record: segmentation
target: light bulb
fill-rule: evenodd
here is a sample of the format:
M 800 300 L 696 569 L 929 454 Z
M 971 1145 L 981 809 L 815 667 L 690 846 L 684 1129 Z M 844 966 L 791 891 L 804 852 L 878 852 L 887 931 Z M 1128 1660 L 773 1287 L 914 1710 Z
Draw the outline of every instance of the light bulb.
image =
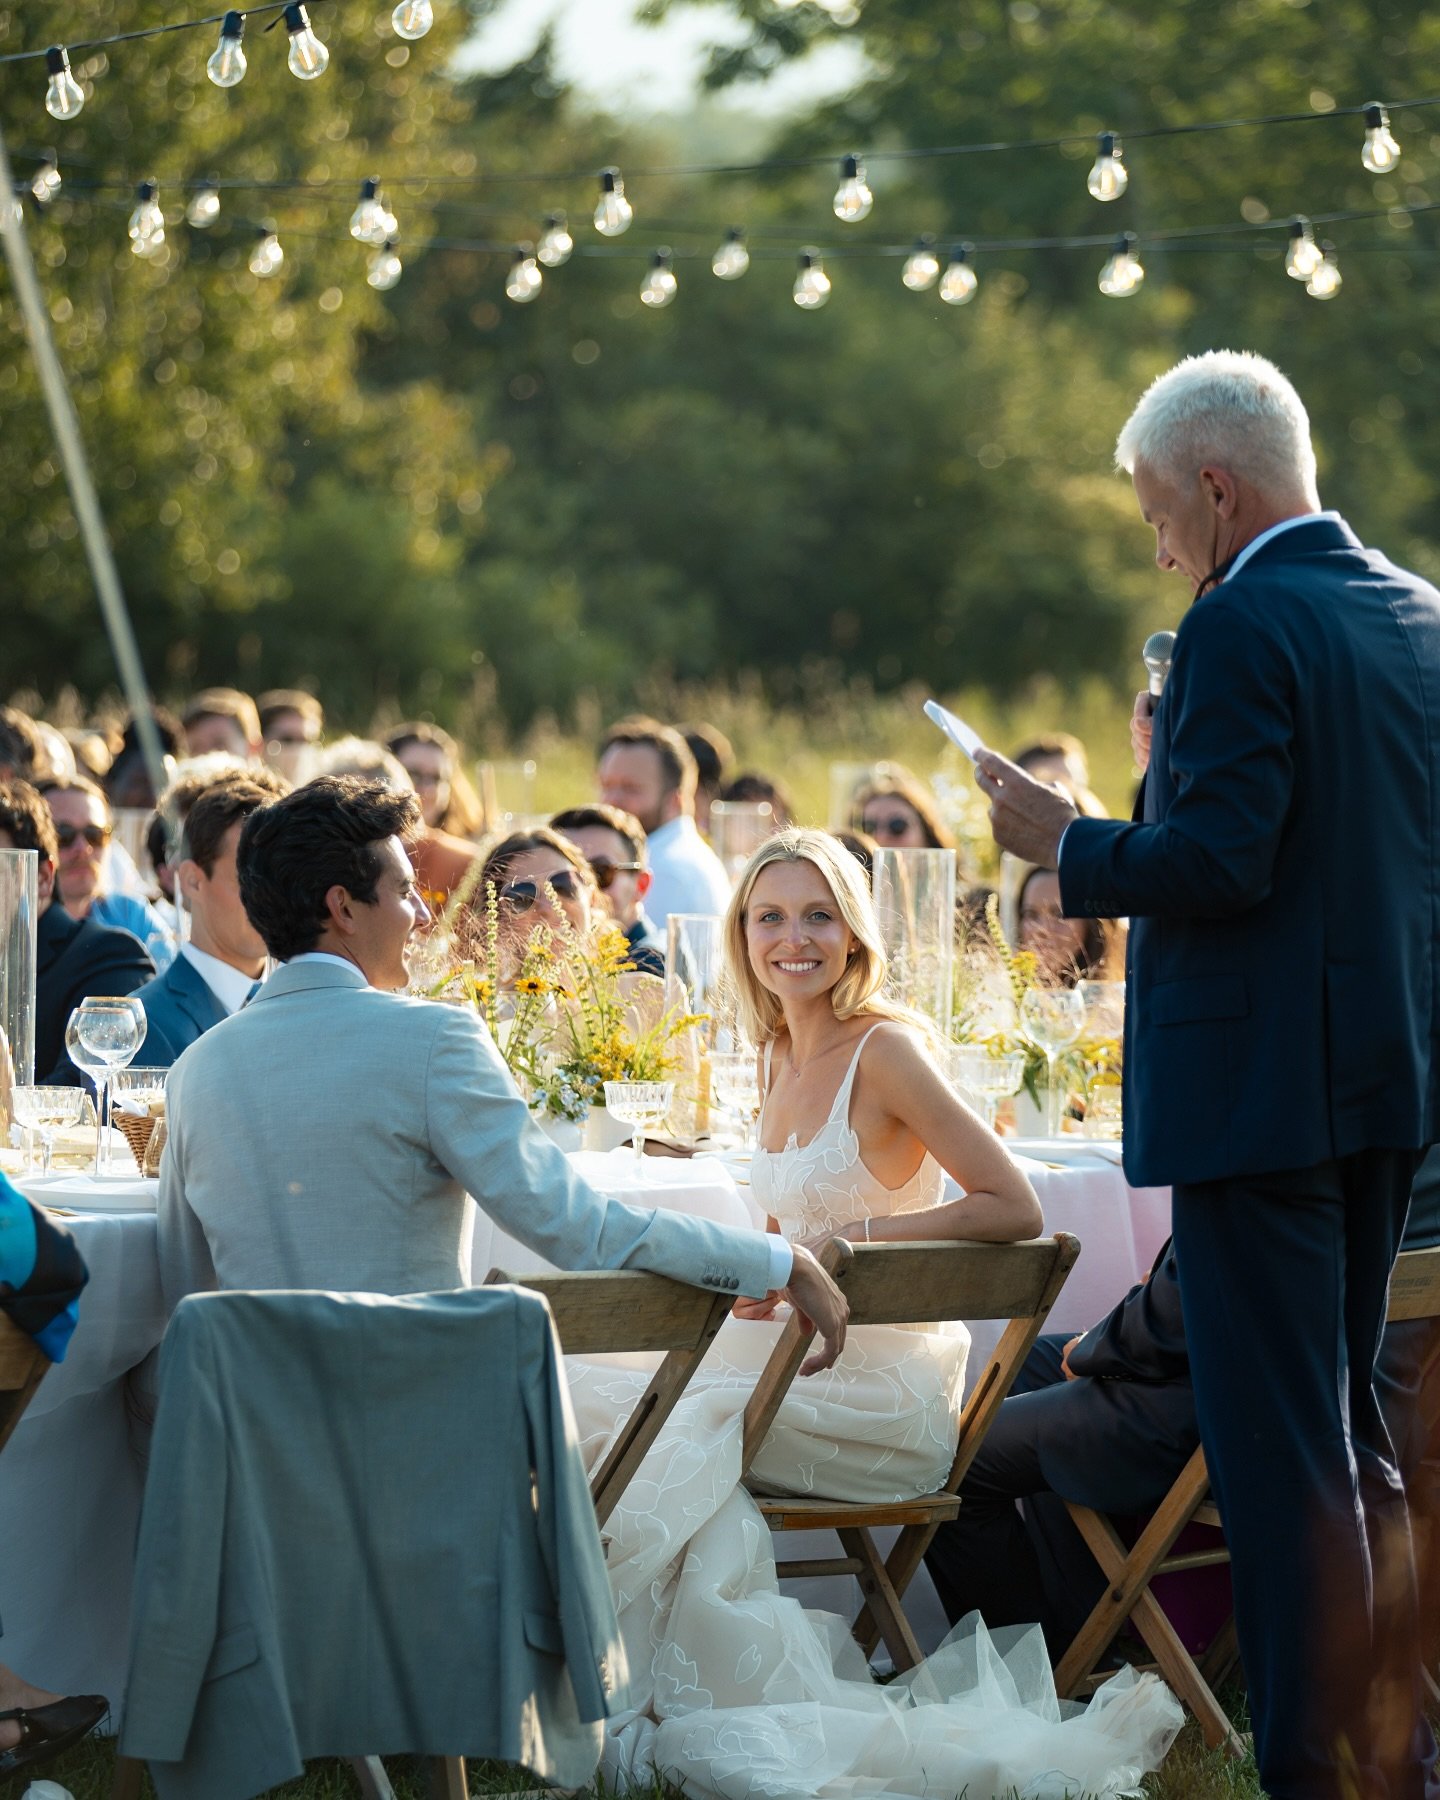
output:
M 540 295 L 543 283 L 543 273 L 537 262 L 532 246 L 528 243 L 515 246 L 505 285 L 506 296 L 518 304 L 526 304 Z
M 367 178 L 362 182 L 359 201 L 349 221 L 349 232 L 353 239 L 379 246 L 394 234 L 395 222 L 380 195 L 380 185 L 377 178 Z
M 819 251 L 802 249 L 798 256 L 798 270 L 792 293 L 795 304 L 805 310 L 813 310 L 824 306 L 830 297 L 831 283 L 824 271 Z
M 548 214 L 537 246 L 536 255 L 539 262 L 550 268 L 560 267 L 569 260 L 574 248 L 574 240 L 568 229 L 567 215 L 562 211 Z
M 1322 246 L 1322 259 L 1307 283 L 1306 291 L 1312 297 L 1323 300 L 1335 297 L 1343 284 L 1333 244 L 1326 240 Z
M 1378 175 L 1390 172 L 1401 158 L 1401 148 L 1391 132 L 1389 118 L 1385 108 L 1378 103 L 1370 103 L 1363 109 L 1366 128 L 1362 150 L 1362 163 L 1368 172 Z
M 195 192 L 186 209 L 187 222 L 194 228 L 206 229 L 218 219 L 221 208 L 220 194 L 211 182 L 205 182 Z
M 866 181 L 864 165 L 856 155 L 847 155 L 841 161 L 841 182 L 834 197 L 833 209 L 837 218 L 845 222 L 859 222 L 870 214 L 874 201 L 874 196 Z
M 633 219 L 633 208 L 625 197 L 622 177 L 618 168 L 603 169 L 600 174 L 600 196 L 593 216 L 596 229 L 604 236 L 618 236 L 628 228 Z
M 402 263 L 393 240 L 386 240 L 371 256 L 368 263 L 366 280 L 371 287 L 380 291 L 386 291 L 397 285 L 402 273 Z
M 934 285 L 940 274 L 940 263 L 934 249 L 934 238 L 928 234 L 916 239 L 913 249 L 903 265 L 901 279 L 906 288 L 916 292 L 925 291 Z
M 229 88 L 238 84 L 245 76 L 248 65 L 242 42 L 246 18 L 241 11 L 226 11 L 222 24 L 218 46 L 207 61 L 206 68 L 210 82 L 222 88 Z
M 431 30 L 434 20 L 433 10 L 430 0 L 401 0 L 392 13 L 392 25 L 397 35 L 406 40 L 415 40 L 424 36 Z
M 969 260 L 972 246 L 964 242 L 952 248 L 949 262 L 940 283 L 940 298 L 948 304 L 957 306 L 966 304 L 973 298 L 978 286 L 978 278 Z
M 1315 243 L 1309 220 L 1298 215 L 1289 226 L 1289 241 L 1285 258 L 1286 273 L 1293 279 L 1308 282 L 1323 259 L 1323 253 Z
M 1137 238 L 1135 234 L 1127 231 L 1116 239 L 1113 252 L 1101 271 L 1098 283 L 1101 293 L 1111 297 L 1126 297 L 1138 291 L 1145 278 L 1145 272 L 1136 253 Z
M 654 252 L 650 268 L 640 290 L 640 298 L 643 304 L 654 309 L 663 308 L 672 302 L 679 286 L 671 266 L 672 258 L 669 248 L 661 248 Z
M 165 243 L 165 219 L 158 201 L 158 187 L 154 180 L 145 180 L 137 187 L 137 204 L 130 218 L 128 230 L 132 252 L 138 256 L 149 257 L 157 254 Z
M 1123 150 L 1116 135 L 1108 132 L 1099 135 L 1097 158 L 1089 173 L 1087 180 L 1088 191 L 1097 201 L 1108 202 L 1117 199 L 1124 193 L 1128 185 L 1128 172 L 1123 162 Z
M 255 276 L 267 278 L 277 273 L 283 263 L 284 255 L 283 249 L 273 229 L 259 228 L 259 239 L 249 260 L 249 269 Z
M 33 177 L 30 186 L 36 202 L 42 206 L 49 204 L 59 192 L 63 183 L 54 151 L 48 153 Z
M 329 49 L 318 39 L 311 26 L 306 8 L 303 4 L 294 3 L 285 5 L 284 20 L 289 37 L 288 65 L 293 75 L 302 80 L 316 79 L 325 72 L 329 62 Z
M 733 227 L 727 231 L 725 242 L 714 253 L 711 263 L 713 273 L 722 280 L 731 281 L 738 279 L 746 273 L 750 264 L 750 256 L 744 242 L 743 228 Z
M 46 50 L 45 58 L 48 77 L 45 105 L 51 116 L 60 121 L 67 121 L 79 115 L 85 103 L 84 91 L 71 73 L 67 49 L 59 45 Z

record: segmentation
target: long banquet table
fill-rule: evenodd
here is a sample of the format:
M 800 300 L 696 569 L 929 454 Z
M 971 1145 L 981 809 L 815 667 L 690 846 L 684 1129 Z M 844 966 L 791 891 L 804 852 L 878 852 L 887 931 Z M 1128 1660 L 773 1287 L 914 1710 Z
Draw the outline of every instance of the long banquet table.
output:
M 32 1682 L 66 1693 L 102 1692 L 118 1703 L 124 1685 L 132 1560 L 143 1475 L 132 1449 L 126 1377 L 160 1341 L 165 1323 L 158 1279 L 154 1182 L 60 1174 L 45 1181 L 22 1177 L 18 1184 L 31 1198 L 64 1214 L 92 1273 L 68 1357 L 48 1374 L 0 1461 L 0 1622 L 0 1659 Z M 1050 1229 L 1079 1236 L 1084 1251 L 1052 1314 L 1051 1330 L 1074 1332 L 1092 1325 L 1147 1269 L 1168 1232 L 1169 1191 L 1126 1186 L 1115 1146 L 1065 1141 L 1016 1147 L 1040 1159 L 1028 1165 Z M 757 1222 L 747 1189 L 718 1158 L 651 1159 L 641 1179 L 628 1150 L 606 1154 L 574 1153 L 577 1170 L 604 1192 L 639 1206 L 664 1206 L 738 1226 Z M 497 1264 L 514 1275 L 534 1271 L 540 1261 L 477 1212 L 471 1269 L 478 1282 Z M 937 1601 L 918 1583 L 909 1606 L 923 1642 L 936 1642 L 944 1629 Z M 847 1585 L 809 1582 L 792 1589 L 810 1605 L 849 1610 Z M 974 1328 L 977 1354 L 992 1345 L 999 1329 Z

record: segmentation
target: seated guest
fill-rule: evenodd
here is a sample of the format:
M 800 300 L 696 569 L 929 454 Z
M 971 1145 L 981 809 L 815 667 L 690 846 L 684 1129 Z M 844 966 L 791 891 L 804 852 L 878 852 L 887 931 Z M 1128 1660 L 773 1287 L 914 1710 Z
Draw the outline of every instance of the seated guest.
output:
M 614 807 L 592 805 L 567 809 L 551 818 L 551 827 L 577 846 L 588 861 L 600 895 L 601 903 L 625 935 L 631 962 L 638 971 L 664 977 L 666 951 L 652 920 L 646 914 L 643 902 L 652 882 L 646 861 L 646 837 L 638 819 Z
M 255 702 L 249 695 L 234 689 L 220 687 L 203 690 L 192 697 L 182 713 L 187 752 L 192 757 L 220 751 L 248 760 L 257 761 L 263 758 L 264 742 Z
M 1090 785 L 1088 756 L 1082 741 L 1070 734 L 1059 731 L 1040 735 L 1015 751 L 1012 760 L 1038 781 L 1073 789 L 1088 789 Z
M 411 776 L 398 757 L 378 742 L 351 737 L 333 743 L 322 755 L 322 771 L 327 774 L 381 782 L 393 792 L 417 797 L 416 821 L 405 843 L 426 908 L 436 916 L 446 908 L 455 892 L 472 886 L 480 851 L 475 844 L 425 824 Z
M 86 995 L 125 995 L 134 992 L 156 972 L 154 963 L 132 933 L 100 925 L 94 918 L 74 919 L 60 902 L 55 886 L 58 852 L 54 822 L 44 800 L 26 782 L 0 783 L 0 849 L 32 850 L 38 852 L 38 895 L 35 1069 L 37 1083 L 80 1086 L 83 1079 L 64 1051 L 64 1033 L 71 1012 Z
M 694 757 L 684 739 L 671 728 L 651 719 L 640 717 L 623 720 L 607 732 L 600 746 L 597 778 L 601 802 L 633 814 L 648 835 L 647 852 L 653 878 L 648 911 L 662 932 L 670 913 L 724 915 L 731 886 L 719 858 L 699 834 L 694 817 L 697 774 Z
M 795 824 L 792 804 L 781 786 L 766 776 L 756 771 L 746 771 L 736 776 L 722 787 L 718 798 L 723 802 L 764 803 L 771 807 L 773 829 L 777 831 L 791 827 Z
M 710 831 L 710 807 L 715 799 L 721 797 L 721 788 L 728 779 L 735 758 L 729 739 L 716 727 L 704 722 L 681 727 L 681 734 L 696 762 L 695 823 L 701 834 L 708 838 Z
M 162 1289 L 168 1310 L 187 1293 L 213 1288 L 312 1288 L 406 1294 L 468 1285 L 474 1195 L 507 1232 L 561 1268 L 646 1268 L 719 1291 L 757 1297 L 780 1287 L 820 1327 L 825 1344 L 811 1366 L 829 1366 L 843 1345 L 845 1308 L 837 1290 L 805 1248 L 660 1210 L 630 1208 L 594 1194 L 536 1125 L 474 1010 L 403 997 L 409 940 L 426 915 L 402 841 L 419 819 L 414 797 L 353 780 L 320 777 L 246 819 L 237 856 L 242 901 L 271 956 L 281 964 L 251 1005 L 199 1038 L 174 1065 L 168 1087 L 169 1138 L 161 1169 L 158 1221 Z
M 1014 858 L 1003 858 L 1003 886 L 1008 890 L 1019 880 L 1014 903 L 1015 926 L 1011 941 L 1020 949 L 1035 953 L 1040 971 L 1048 980 L 1073 987 L 1082 979 L 1123 980 L 1125 929 L 1122 921 L 1096 918 L 1065 918 L 1061 909 L 1059 878 L 1055 871 L 1015 863 Z
M 177 944 L 164 922 L 141 895 L 112 888 L 107 857 L 113 834 L 112 813 L 104 792 L 87 778 L 75 776 L 68 779 L 54 778 L 38 784 L 54 820 L 59 857 L 56 885 L 62 904 L 73 917 L 127 930 L 143 944 L 158 969 L 166 968 L 173 959 Z M 126 857 L 125 869 L 133 875 L 133 866 Z
M 315 772 L 315 758 L 324 732 L 324 713 L 319 699 L 302 690 L 276 689 L 257 696 L 257 708 L 267 762 L 290 783 L 302 781 Z
M 120 744 L 106 774 L 103 785 L 112 807 L 132 809 L 151 808 L 158 801 L 133 716 L 126 723 Z M 168 710 L 157 706 L 152 709 L 152 716 L 163 753 L 167 780 L 173 780 L 177 761 L 184 753 L 184 734 L 179 722 Z
M 484 833 L 486 823 L 482 802 L 466 774 L 459 746 L 449 734 L 433 723 L 421 721 L 399 725 L 385 735 L 384 744 L 408 770 L 427 830 L 477 842 Z
M 191 921 L 190 935 L 170 969 L 138 990 L 148 1021 L 143 1060 L 147 1066 L 167 1068 L 205 1031 L 240 1009 L 256 989 L 263 973 L 266 949 L 241 904 L 236 866 L 238 841 L 244 820 L 287 790 L 269 770 L 256 770 L 267 778 L 263 782 L 246 773 L 219 779 L 202 792 L 188 811 L 176 873 L 178 889 Z
M 868 780 L 857 790 L 852 805 L 852 828 L 874 839 L 881 848 L 955 848 L 955 838 L 941 818 L 937 801 L 932 792 L 903 766 L 893 763 L 877 763 Z

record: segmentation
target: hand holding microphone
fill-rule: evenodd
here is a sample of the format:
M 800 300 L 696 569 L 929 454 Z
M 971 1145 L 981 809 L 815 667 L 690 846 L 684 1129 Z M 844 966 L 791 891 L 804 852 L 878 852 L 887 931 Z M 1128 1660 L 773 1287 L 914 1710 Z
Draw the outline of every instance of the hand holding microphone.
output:
M 1142 774 L 1147 769 L 1150 755 L 1153 713 L 1169 673 L 1176 633 L 1166 630 L 1152 633 L 1145 643 L 1142 652 L 1142 659 L 1149 673 L 1148 687 L 1136 696 L 1130 724 L 1131 743 L 1135 762 Z

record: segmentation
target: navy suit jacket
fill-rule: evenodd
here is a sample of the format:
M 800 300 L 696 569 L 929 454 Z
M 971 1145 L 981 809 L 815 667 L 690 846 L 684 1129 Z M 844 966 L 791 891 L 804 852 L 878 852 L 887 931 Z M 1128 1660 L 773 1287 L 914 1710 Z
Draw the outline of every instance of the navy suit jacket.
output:
M 229 1016 L 195 967 L 181 953 L 166 971 L 141 988 L 137 996 L 146 1007 L 147 1035 L 138 1060 L 146 1067 L 168 1068 L 203 1033 Z
M 1058 873 L 1067 916 L 1129 916 L 1123 1163 L 1133 1185 L 1188 1183 L 1311 1166 L 1367 1148 L 1420 1149 L 1439 1138 L 1440 994 L 1440 593 L 1361 544 L 1343 523 L 1321 520 L 1287 529 L 1192 607 L 1178 630 L 1170 676 L 1156 711 L 1141 822 L 1077 819 L 1066 832 Z
M 84 1086 L 85 1079 L 65 1053 L 64 1036 L 71 1012 L 85 996 L 131 995 L 155 973 L 154 962 L 139 941 L 127 931 L 73 918 L 56 900 L 39 915 L 37 931 L 36 1044 L 35 1055 L 36 1081 L 42 1084 Z

